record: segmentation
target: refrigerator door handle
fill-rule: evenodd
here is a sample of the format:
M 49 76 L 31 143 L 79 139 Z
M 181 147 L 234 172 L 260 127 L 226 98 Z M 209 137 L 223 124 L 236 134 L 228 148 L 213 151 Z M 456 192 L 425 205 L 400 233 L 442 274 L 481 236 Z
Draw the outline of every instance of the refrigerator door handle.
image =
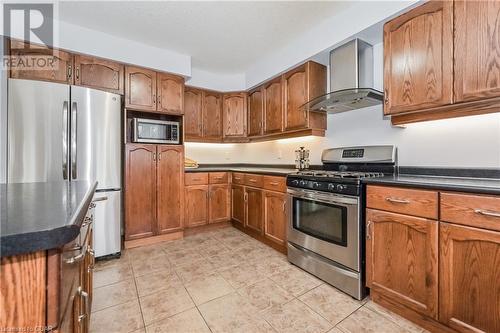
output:
M 63 179 L 66 180 L 68 179 L 68 102 L 64 100 L 62 110 L 62 117 L 63 121 L 62 128 L 62 145 L 63 149 L 62 160 L 62 167 Z
M 77 104 L 76 102 L 72 102 L 71 113 L 71 175 L 72 179 L 76 179 L 77 177 Z

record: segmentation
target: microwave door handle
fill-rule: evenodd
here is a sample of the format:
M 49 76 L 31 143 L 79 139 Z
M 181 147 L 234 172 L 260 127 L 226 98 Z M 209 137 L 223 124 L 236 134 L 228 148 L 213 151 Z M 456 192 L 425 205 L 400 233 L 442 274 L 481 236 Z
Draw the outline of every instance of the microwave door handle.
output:
M 68 179 L 68 102 L 64 100 L 62 110 L 62 117 L 63 121 L 62 128 L 62 167 L 63 179 L 66 180 Z
M 77 103 L 73 101 L 71 109 L 71 175 L 72 179 L 77 179 Z

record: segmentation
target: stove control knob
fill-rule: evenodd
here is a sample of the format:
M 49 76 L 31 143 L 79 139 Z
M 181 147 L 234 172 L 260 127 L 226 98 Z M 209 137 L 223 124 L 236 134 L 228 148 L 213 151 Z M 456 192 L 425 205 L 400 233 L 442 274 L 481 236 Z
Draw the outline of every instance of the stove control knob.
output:
M 342 184 L 337 184 L 336 186 L 336 190 L 339 191 L 340 191 L 344 190 L 345 186 L 341 185 Z
M 300 183 L 301 186 L 303 186 L 307 185 L 307 181 L 301 180 Z
M 293 180 L 290 182 L 294 185 L 298 185 L 299 181 L 297 180 Z
M 316 182 L 313 182 L 312 186 L 314 187 L 312 188 L 319 188 L 320 187 L 320 183 Z
M 330 184 L 332 183 L 328 184 L 328 190 L 335 190 L 335 188 L 334 184 Z

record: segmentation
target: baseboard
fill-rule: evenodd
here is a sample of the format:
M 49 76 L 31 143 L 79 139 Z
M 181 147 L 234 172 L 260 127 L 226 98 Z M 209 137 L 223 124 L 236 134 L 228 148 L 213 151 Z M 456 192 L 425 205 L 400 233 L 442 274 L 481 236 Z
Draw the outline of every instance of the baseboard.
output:
M 166 241 L 181 239 L 182 239 L 184 235 L 184 231 L 177 231 L 179 232 L 174 232 L 172 233 L 159 235 L 150 237 L 132 240 L 125 241 L 124 244 L 125 249 L 127 249 L 144 246 L 150 245 Z
M 196 234 L 206 232 L 223 228 L 231 227 L 231 223 L 228 221 L 222 221 L 224 222 L 220 222 L 203 225 L 191 227 L 184 229 L 184 236 L 187 236 Z
M 447 333 L 458 333 L 453 329 L 444 325 L 433 318 L 427 317 L 393 300 L 389 297 L 378 292 L 371 290 L 370 293 L 370 297 L 372 301 L 410 321 L 422 327 L 431 332 L 440 333 L 444 332 Z

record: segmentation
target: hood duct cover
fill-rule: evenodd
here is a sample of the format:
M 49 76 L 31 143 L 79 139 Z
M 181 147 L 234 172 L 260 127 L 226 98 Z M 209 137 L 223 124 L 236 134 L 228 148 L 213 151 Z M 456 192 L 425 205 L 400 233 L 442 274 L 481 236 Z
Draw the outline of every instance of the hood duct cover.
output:
M 325 111 L 331 113 L 335 113 L 353 110 L 381 104 L 383 101 L 383 93 L 373 88 L 373 51 L 371 45 L 358 39 L 354 39 L 330 52 L 330 88 L 332 92 L 316 98 L 306 103 L 301 107 L 309 111 Z

